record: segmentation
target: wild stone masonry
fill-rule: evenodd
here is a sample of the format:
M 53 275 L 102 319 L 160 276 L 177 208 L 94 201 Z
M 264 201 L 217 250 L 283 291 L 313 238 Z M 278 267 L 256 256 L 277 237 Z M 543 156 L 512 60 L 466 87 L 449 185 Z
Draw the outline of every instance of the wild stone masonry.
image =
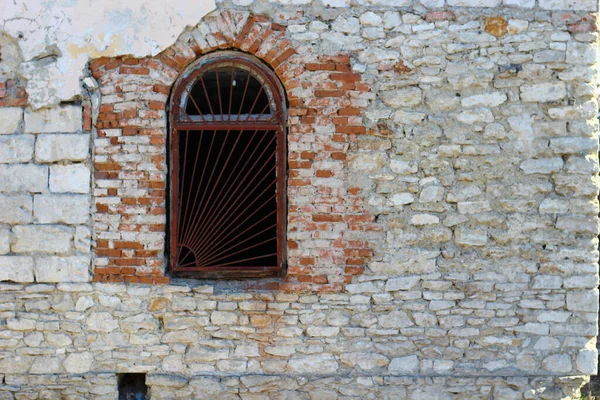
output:
M 598 41 L 595 0 L 334 0 L 299 3 L 238 0 L 222 2 L 195 27 L 187 27 L 176 42 L 157 56 L 100 58 L 90 61 L 88 87 L 77 101 L 35 111 L 28 107 L 22 81 L 3 71 L 0 98 L 0 399 L 84 398 L 115 399 L 118 373 L 144 371 L 152 398 L 333 399 L 337 398 L 478 399 L 578 399 L 580 386 L 597 371 L 598 261 Z M 233 48 L 255 55 L 273 68 L 285 86 L 289 101 L 288 270 L 284 279 L 240 283 L 170 280 L 166 268 L 168 102 L 172 84 L 180 72 L 203 53 Z

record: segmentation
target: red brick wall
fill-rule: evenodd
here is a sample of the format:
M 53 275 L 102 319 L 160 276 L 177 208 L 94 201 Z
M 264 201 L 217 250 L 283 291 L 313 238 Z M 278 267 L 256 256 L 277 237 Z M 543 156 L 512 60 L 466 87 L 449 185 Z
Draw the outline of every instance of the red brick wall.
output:
M 90 66 L 93 76 L 99 81 L 102 98 L 97 124 L 98 132 L 94 149 L 95 204 L 94 225 L 96 244 L 95 281 L 118 282 L 167 283 L 169 279 L 164 272 L 166 264 L 165 241 L 167 184 L 166 180 L 167 106 L 172 84 L 185 67 L 202 55 L 220 49 L 236 49 L 253 54 L 272 67 L 280 78 L 287 92 L 289 101 L 288 142 L 289 153 L 288 210 L 288 274 L 277 284 L 269 283 L 268 287 L 289 291 L 341 291 L 354 275 L 362 273 L 366 257 L 372 255 L 368 241 L 361 238 L 361 232 L 379 231 L 379 227 L 364 207 L 360 190 L 349 186 L 346 157 L 350 144 L 366 131 L 360 115 L 371 99 L 370 87 L 361 81 L 361 75 L 351 72 L 350 59 L 347 54 L 327 55 L 298 54 L 285 35 L 285 28 L 264 17 L 226 11 L 203 22 L 212 33 L 208 36 L 185 32 L 174 45 L 154 58 L 102 58 L 93 61 Z

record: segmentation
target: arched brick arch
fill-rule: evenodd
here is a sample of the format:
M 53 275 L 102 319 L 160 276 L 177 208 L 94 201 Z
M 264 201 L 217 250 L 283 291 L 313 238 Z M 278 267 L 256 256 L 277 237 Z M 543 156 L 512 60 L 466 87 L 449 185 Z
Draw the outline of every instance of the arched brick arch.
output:
M 359 189 L 348 184 L 347 151 L 356 137 L 367 132 L 362 123 L 362 111 L 374 97 L 360 75 L 352 72 L 349 54 L 322 55 L 298 54 L 286 36 L 286 28 L 264 16 L 250 15 L 244 12 L 225 11 L 205 17 L 199 25 L 184 32 L 173 45 L 155 57 L 141 59 L 126 57 L 96 59 L 90 63 L 91 74 L 98 80 L 102 97 L 96 125 L 98 133 L 94 146 L 95 190 L 94 236 L 96 240 L 94 281 L 110 282 L 168 283 L 169 279 L 164 273 L 167 188 L 166 176 L 167 106 L 172 84 L 184 68 L 203 54 L 222 49 L 235 49 L 253 54 L 272 67 L 283 83 L 289 98 L 288 261 L 288 272 L 281 282 L 271 282 L 264 287 L 289 291 L 341 291 L 354 275 L 362 273 L 366 257 L 371 255 L 369 241 L 380 229 L 366 209 Z

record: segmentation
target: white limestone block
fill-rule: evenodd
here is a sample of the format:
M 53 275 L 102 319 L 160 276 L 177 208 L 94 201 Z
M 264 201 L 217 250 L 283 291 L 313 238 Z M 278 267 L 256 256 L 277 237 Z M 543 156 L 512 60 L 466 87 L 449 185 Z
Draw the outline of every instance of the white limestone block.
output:
M 72 161 L 82 161 L 89 157 L 90 149 L 90 136 L 87 134 L 43 134 L 38 136 L 35 146 L 35 159 L 39 162 L 53 162 L 65 160 Z
M 461 102 L 462 106 L 467 108 L 476 107 L 496 107 L 506 102 L 507 100 L 507 95 L 502 92 L 493 92 L 482 94 L 469 96 L 462 99 Z
M 23 118 L 23 109 L 19 107 L 0 107 L 0 135 L 7 134 L 11 134 L 17 132 L 20 126 L 21 122 Z
M 23 224 L 32 222 L 32 196 L 28 195 L 0 195 L 0 223 L 15 224 Z
M 49 184 L 51 192 L 60 193 L 65 193 L 69 192 L 74 193 L 90 193 L 90 171 L 87 166 L 80 164 L 73 164 L 71 165 L 52 165 L 50 168 L 50 175 Z
M 572 368 L 572 364 L 569 355 L 565 354 L 556 354 L 546 357 L 542 362 L 542 367 L 546 370 L 553 373 L 567 373 L 571 372 Z
M 51 194 L 47 195 L 36 195 L 34 198 L 34 215 L 36 222 L 46 224 L 60 223 L 71 224 L 84 224 L 89 220 L 90 212 L 90 196 L 86 195 L 68 195 Z
M 84 351 L 80 353 L 71 353 L 65 358 L 63 362 L 63 366 L 66 372 L 72 374 L 79 374 L 86 373 L 90 371 L 93 363 L 94 362 L 94 358 L 91 352 Z
M 521 163 L 520 168 L 527 174 L 549 174 L 560 171 L 564 164 L 562 158 L 555 157 L 553 158 L 549 158 L 533 159 L 527 160 Z
M 422 90 L 417 87 L 410 87 L 401 89 L 393 90 L 388 90 L 380 92 L 380 96 L 383 102 L 387 105 L 393 108 L 413 107 L 420 104 L 422 101 Z
M 359 18 L 361 25 L 366 26 L 377 26 L 375 27 L 381 26 L 383 20 L 380 16 L 370 11 L 366 11 L 368 12 L 363 13 Z
M 33 135 L 2 135 L 0 138 L 0 164 L 23 163 L 30 161 L 33 155 L 33 149 L 35 138 Z
M 528 85 L 522 85 L 520 89 L 521 91 L 521 100 L 525 102 L 549 102 L 561 100 L 566 96 L 566 85 L 562 82 L 556 82 L 554 83 L 543 83 Z
M 567 309 L 571 311 L 578 311 L 594 313 L 598 313 L 599 304 L 598 303 L 598 288 L 593 290 L 589 290 L 583 291 L 578 290 L 576 291 L 569 291 L 566 298 L 567 304 Z
M 464 123 L 469 125 L 482 122 L 489 123 L 494 121 L 494 117 L 492 113 L 489 109 L 485 108 L 476 108 L 474 109 L 466 110 L 462 112 L 456 116 L 457 120 Z
M 82 107 L 79 105 L 66 105 L 64 106 L 57 106 L 50 108 L 46 108 L 33 111 L 29 108 L 25 113 L 25 133 L 68 133 L 80 131 L 82 128 Z
M 42 193 L 48 191 L 48 167 L 29 164 L 16 164 L 14 165 L 0 165 L 0 192 L 8 193 L 21 192 Z
M 419 361 L 416 355 L 394 358 L 392 360 L 388 367 L 388 372 L 392 375 L 414 375 L 418 373 L 419 367 Z
M 68 227 L 53 225 L 27 225 L 23 226 L 17 226 L 13 227 L 13 233 L 16 241 L 12 247 L 12 251 L 16 253 L 28 253 L 32 252 L 65 254 L 70 252 L 73 249 L 71 243 L 73 235 L 72 229 Z
M 464 247 L 473 247 L 484 246 L 487 242 L 487 232 L 481 229 L 470 229 L 462 227 L 458 227 L 455 231 L 455 241 L 457 245 Z
M 597 375 L 598 354 L 598 350 L 593 348 L 579 350 L 576 361 L 576 366 L 579 373 L 586 375 Z
M 33 271 L 34 269 L 34 262 L 32 257 L 26 256 L 0 256 L 0 281 L 25 282 L 34 282 L 34 276 Z
M 330 374 L 334 373 L 338 370 L 339 366 L 333 355 L 326 353 L 321 354 L 317 354 L 298 357 L 293 357 L 288 361 L 287 370 L 290 372 L 302 374 L 305 373 L 314 373 L 317 365 L 320 374 Z
M 40 257 L 36 259 L 35 266 L 35 276 L 37 282 L 88 282 L 90 278 L 89 270 L 91 261 L 89 256 L 72 256 L 70 257 Z

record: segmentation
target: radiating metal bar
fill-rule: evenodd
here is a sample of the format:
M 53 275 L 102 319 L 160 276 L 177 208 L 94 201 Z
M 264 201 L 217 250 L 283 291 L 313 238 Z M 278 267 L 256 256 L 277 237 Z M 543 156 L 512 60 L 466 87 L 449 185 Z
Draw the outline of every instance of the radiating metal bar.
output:
M 211 100 L 208 94 L 203 78 L 203 74 L 201 74 L 199 79 L 203 88 L 203 90 L 205 94 L 206 100 L 209 106 L 209 110 L 214 120 L 215 115 L 212 108 Z
M 235 244 L 230 248 L 235 248 L 244 243 L 263 233 L 276 227 L 276 223 L 272 225 L 267 227 L 251 236 L 250 236 L 243 240 Z M 207 257 L 214 257 L 226 253 L 227 250 L 219 252 L 215 249 L 211 249 L 211 255 L 205 254 L 199 254 L 198 257 L 200 260 L 197 264 L 207 263 L 203 261 Z M 240 234 L 236 236 L 236 238 L 240 236 Z M 252 227 L 253 227 L 257 224 L 255 223 Z M 243 232 L 245 232 L 249 229 L 247 229 Z M 222 245 L 219 249 L 223 247 Z
M 189 135 L 189 131 L 185 131 L 185 136 L 184 157 L 184 161 L 183 163 L 184 167 L 182 173 L 182 178 L 180 182 L 180 196 L 178 200 L 179 204 L 178 205 L 178 212 L 177 219 L 179 220 L 181 213 L 183 194 L 183 186 L 184 188 L 183 182 L 185 182 L 185 173 L 187 168 L 185 168 L 187 158 L 187 153 Z M 181 235 L 181 227 L 182 225 L 179 226 L 178 234 L 179 238 Z
M 203 258 L 207 251 L 211 251 L 215 252 L 220 250 L 223 247 L 227 245 L 249 230 L 253 228 L 269 217 L 276 213 L 276 209 L 272 211 L 261 218 L 261 219 L 245 229 L 234 237 L 230 239 L 224 243 L 221 242 L 236 231 L 232 230 L 225 232 L 227 233 L 223 238 L 224 231 L 221 232 L 218 237 L 212 238 L 213 242 L 209 242 L 205 249 L 197 256 Z M 255 215 L 261 208 L 257 208 L 252 214 L 248 216 L 245 220 L 240 223 L 240 225 L 248 219 Z M 215 248 L 211 248 L 210 245 L 214 243 Z M 269 201 L 273 198 L 272 197 Z
M 220 191 L 218 195 L 220 199 L 217 205 L 217 211 L 219 211 L 219 207 L 222 205 L 223 199 L 227 199 L 226 205 L 232 200 L 233 196 L 229 197 L 230 190 L 236 187 L 235 186 L 229 185 L 226 193 L 221 197 L 222 190 L 229 182 L 232 175 L 229 175 L 227 180 Z M 243 166 L 239 170 L 233 182 L 234 183 L 240 175 L 246 168 L 248 164 L 252 159 L 252 157 L 259 147 L 258 148 L 258 144 L 247 159 Z M 210 225 L 216 216 L 221 214 L 211 214 L 211 216 L 207 222 L 207 225 Z M 243 153 L 244 155 L 250 146 L 251 142 L 250 140 L 244 149 Z M 235 169 L 243 157 L 240 157 L 234 168 Z M 259 144 L 263 142 L 265 135 L 260 138 Z M 197 235 L 198 236 L 202 234 L 205 230 L 201 230 Z M 251 139 L 253 139 L 258 131 L 255 131 Z M 193 231 L 194 235 L 196 235 L 196 230 Z M 211 207 L 211 212 L 213 209 Z M 239 184 L 237 187 L 239 188 Z
M 217 92 L 219 104 L 219 111 L 222 116 L 223 114 L 223 107 L 222 103 L 220 85 L 219 80 L 218 63 L 215 67 L 216 80 L 217 84 Z
M 235 193 L 237 193 L 237 190 L 246 179 L 251 171 L 253 171 L 257 163 L 262 157 L 264 153 L 268 148 L 268 144 L 261 154 L 254 162 L 251 168 L 245 171 L 246 173 L 238 185 L 237 185 Z M 198 233 L 198 240 L 195 242 L 204 238 L 207 228 L 212 225 L 212 221 L 214 221 L 214 217 L 210 220 L 206 222 L 205 227 L 202 231 Z M 259 173 L 254 174 L 252 178 L 239 195 L 238 198 L 244 194 L 248 188 L 250 183 L 252 183 L 257 175 L 267 166 L 264 163 L 258 172 Z M 234 198 L 232 192 L 232 196 L 229 197 L 224 207 L 226 207 Z M 268 176 L 266 175 L 260 180 L 259 184 Z M 223 217 L 221 217 L 216 223 L 216 225 L 220 223 Z M 223 207 L 218 215 L 222 214 Z M 255 188 L 249 193 L 253 193 L 256 188 Z M 229 192 L 227 192 L 225 196 L 227 198 Z M 230 208 L 229 208 L 224 212 L 229 212 Z M 234 183 L 237 178 L 238 174 L 234 180 Z M 272 143 L 274 136 L 271 141 Z M 276 168 L 274 166 L 272 169 Z
M 204 118 L 203 114 L 199 107 L 196 103 L 190 92 L 187 88 L 188 87 L 184 87 L 184 89 L 187 93 L 188 95 L 188 99 L 190 99 L 198 112 L 198 115 L 202 118 L 203 122 L 206 122 Z M 190 120 L 192 119 L 188 116 L 188 117 Z M 187 116 L 187 111 L 186 114 Z
M 205 173 L 207 164 L 205 162 L 202 169 L 202 173 L 201 177 L 200 182 L 196 188 L 196 190 L 193 204 L 196 204 L 199 192 Z M 196 167 L 199 158 L 201 146 L 199 144 L 196 154 L 194 165 L 194 173 L 195 175 Z M 211 142 L 210 144 L 207 158 L 209 158 L 211 153 L 214 142 L 214 134 L 211 138 Z M 184 215 L 184 219 L 182 221 L 182 226 L 183 224 L 185 229 L 186 225 L 186 221 L 189 221 L 187 210 L 187 204 L 186 207 L 186 211 Z M 185 243 L 186 240 L 189 233 L 184 230 L 183 238 L 182 236 L 180 243 Z M 191 189 L 193 185 L 194 181 L 194 176 L 193 175 L 190 184 L 190 191 L 188 201 L 188 205 L 191 197 Z M 200 136 L 200 140 L 202 140 L 202 133 Z
M 239 121 L 243 107 L 246 97 L 247 89 L 249 85 L 251 79 L 251 75 L 249 72 L 247 77 L 246 82 L 242 96 L 242 99 L 240 103 L 240 107 L 238 113 L 237 119 L 235 120 Z
M 203 207 L 204 203 L 204 199 L 207 191 L 203 191 L 203 194 L 199 204 L 197 203 L 195 198 L 194 205 L 197 209 L 193 219 L 190 222 L 190 228 L 202 224 L 203 220 L 202 219 L 207 208 Z M 219 150 L 215 164 L 218 165 L 225 144 L 229 135 L 230 131 L 227 131 L 224 141 Z M 215 189 L 218 182 L 224 170 L 222 169 L 207 199 L 207 203 L 209 202 Z M 212 168 L 207 184 L 207 186 L 210 186 L 216 168 Z M 196 218 L 197 214 L 200 209 L 202 209 L 202 212 L 198 218 Z M 215 137 L 217 134 L 216 130 L 213 134 L 213 142 Z M 197 191 L 202 189 L 201 185 L 198 185 Z M 231 152 L 230 151 L 227 162 L 231 156 Z M 186 240 L 187 236 L 188 235 L 184 236 L 184 241 Z M 209 156 L 206 161 L 210 160 Z
M 271 188 L 271 185 L 269 185 L 256 197 L 254 199 L 251 203 L 247 205 L 243 212 L 249 207 L 255 203 L 267 190 Z M 203 242 L 204 237 L 206 233 L 206 229 L 202 237 L 198 236 L 196 240 L 191 243 L 191 247 L 195 247 L 199 244 Z M 229 219 L 234 212 L 245 203 L 239 202 L 237 207 L 229 213 L 229 217 L 224 220 L 229 222 Z M 254 187 L 248 195 L 252 194 L 263 180 L 267 178 L 268 174 L 265 174 L 262 179 L 258 182 L 257 186 Z M 215 223 L 218 227 L 222 220 L 227 214 L 225 214 Z M 232 225 L 230 224 L 239 218 L 239 214 L 238 217 L 229 223 L 225 229 L 227 229 Z M 231 209 L 231 205 L 227 211 L 228 213 Z M 275 165 L 272 169 L 273 170 L 275 169 Z M 207 223 L 206 226 L 210 226 Z
M 250 258 L 248 258 L 241 260 L 234 261 L 217 265 L 214 267 L 225 266 L 230 264 L 237 263 L 247 261 L 275 256 L 278 254 L 276 253 L 271 253 L 273 254 L 268 254 Z
M 208 264 L 213 263 L 218 261 L 225 260 L 230 257 L 234 255 L 248 250 L 254 248 L 271 241 L 277 239 L 276 235 L 275 237 L 270 238 L 261 242 L 248 247 L 229 254 L 227 256 L 215 259 L 210 259 L 205 263 Z M 203 264 L 198 262 L 197 262 L 197 264 Z M 239 261 L 234 261 L 237 262 Z
M 246 162 L 243 167 L 239 170 L 238 174 L 234 180 L 240 175 L 245 168 L 245 167 L 251 159 L 253 154 L 257 151 L 257 146 L 252 152 L 246 161 Z M 222 194 L 222 189 L 219 193 L 217 197 L 219 197 L 220 201 L 217 207 L 222 203 L 224 197 L 226 199 L 232 186 L 230 186 L 230 188 L 227 193 L 223 196 L 220 196 L 221 192 Z M 198 228 L 196 227 L 192 232 L 193 236 L 197 236 L 201 233 L 204 231 L 197 232 Z M 243 154 L 245 154 L 245 153 L 249 147 L 250 143 L 250 141 L 245 148 Z M 234 170 L 242 159 L 242 157 L 240 157 L 234 168 Z M 214 215 L 213 213 L 207 223 L 210 224 Z M 228 179 L 225 183 L 225 185 L 221 188 L 225 187 L 231 177 L 231 175 L 229 175 Z M 253 136 L 255 135 L 257 131 L 256 130 Z M 264 138 L 261 138 L 261 142 L 262 140 Z M 211 210 L 212 212 L 212 207 Z M 197 211 L 196 214 L 197 216 Z
M 231 121 L 231 112 L 233 93 L 233 89 L 235 77 L 235 64 L 232 64 L 232 69 L 230 87 L 229 103 L 228 112 L 228 121 Z

